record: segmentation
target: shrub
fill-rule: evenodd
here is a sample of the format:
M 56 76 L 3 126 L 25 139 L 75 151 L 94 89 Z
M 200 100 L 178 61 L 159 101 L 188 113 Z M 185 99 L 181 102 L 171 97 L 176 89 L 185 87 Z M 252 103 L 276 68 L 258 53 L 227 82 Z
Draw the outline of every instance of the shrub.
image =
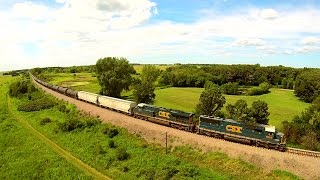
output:
M 69 113 L 70 111 L 66 106 L 65 104 L 59 104 L 59 106 L 57 107 L 59 111 L 65 113 Z
M 10 83 L 9 90 L 9 95 L 12 97 L 18 97 L 19 95 L 33 92 L 36 90 L 31 82 L 27 80 L 20 80 L 15 82 L 14 81 L 11 85 Z
M 49 118 L 44 118 L 40 121 L 40 125 L 45 125 L 52 122 L 53 121 Z
M 75 118 L 72 118 L 64 122 L 60 123 L 58 123 L 58 127 L 61 131 L 65 132 L 69 132 L 75 130 L 75 129 L 79 129 L 84 127 L 83 123 L 79 120 Z
M 86 118 L 85 121 L 85 126 L 89 128 L 97 125 L 101 123 L 101 121 L 99 119 L 95 118 Z
M 225 84 L 224 83 L 221 87 L 223 91 L 223 93 L 230 95 L 235 95 L 239 94 L 239 90 L 238 90 L 239 88 L 238 83 L 234 83 L 228 82 L 230 83 Z
M 45 109 L 49 109 L 53 107 L 55 104 L 55 102 L 47 98 L 40 98 L 42 99 L 37 99 L 37 100 L 26 103 L 19 106 L 18 107 L 18 111 L 26 111 L 24 112 L 39 111 Z
M 129 159 L 130 155 L 131 154 L 127 153 L 126 149 L 122 148 L 118 148 L 120 149 L 117 149 L 116 153 L 116 157 L 119 161 L 123 161 Z
M 112 138 L 120 133 L 118 131 L 116 128 L 110 128 L 106 127 L 103 132 L 104 134 L 108 135 L 109 138 Z
M 265 83 L 261 83 L 258 87 L 253 87 L 248 89 L 247 95 L 253 96 L 254 95 L 260 95 L 268 93 L 270 88 L 270 84 L 266 82 L 263 82 Z
M 109 148 L 116 148 L 115 142 L 112 140 L 111 139 L 108 143 Z

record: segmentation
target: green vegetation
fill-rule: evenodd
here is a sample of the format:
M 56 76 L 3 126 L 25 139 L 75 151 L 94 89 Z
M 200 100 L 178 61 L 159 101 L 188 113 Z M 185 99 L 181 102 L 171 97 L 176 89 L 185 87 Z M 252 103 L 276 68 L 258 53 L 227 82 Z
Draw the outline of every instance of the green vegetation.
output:
M 318 98 L 314 100 L 310 107 L 309 107 L 300 114 L 302 115 L 296 116 L 294 117 L 292 122 L 288 122 L 288 121 L 283 122 L 284 132 L 287 138 L 288 142 L 302 146 L 304 148 L 312 150 L 320 150 L 320 144 L 318 139 L 320 135 L 320 97 L 318 97 Z
M 259 100 L 253 102 L 251 107 L 249 109 L 245 100 L 241 99 L 239 99 L 234 105 L 230 104 L 226 105 L 226 110 L 228 113 L 227 117 L 233 119 L 235 119 L 241 122 L 247 123 L 249 122 L 251 123 L 268 124 L 269 119 L 267 118 L 270 114 L 268 111 L 268 106 L 266 102 Z
M 297 177 L 289 173 L 267 172 L 260 168 L 247 163 L 240 159 L 233 159 L 224 154 L 216 152 L 204 153 L 192 149 L 188 147 L 170 147 L 170 153 L 166 154 L 164 148 L 152 144 L 148 144 L 142 139 L 134 135 L 129 134 L 125 129 L 115 127 L 111 125 L 98 123 L 97 120 L 88 116 L 82 112 L 78 112 L 74 106 L 65 104 L 51 97 L 47 97 L 55 101 L 60 105 L 56 105 L 52 108 L 34 112 L 25 112 L 17 111 L 18 106 L 35 100 L 26 96 L 23 97 L 10 99 L 9 106 L 11 113 L 30 126 L 30 128 L 24 128 L 20 126 L 20 128 L 27 132 L 32 129 L 46 137 L 48 141 L 56 144 L 72 154 L 76 158 L 114 179 L 168 179 L 172 178 L 177 179 L 262 179 L 279 179 L 288 178 L 293 179 Z M 57 167 L 56 171 L 59 172 L 60 168 L 70 173 L 63 174 L 56 173 L 53 177 L 65 177 L 71 179 L 86 178 L 83 174 L 79 173 L 75 174 L 69 170 L 70 164 L 64 164 L 64 160 L 54 163 L 43 164 L 38 163 L 39 159 L 50 153 L 44 152 L 38 154 L 34 154 L 26 150 L 28 157 L 31 153 L 32 160 L 31 164 L 40 168 L 33 171 L 27 171 L 37 175 L 33 172 L 38 172 L 43 175 L 43 178 L 51 178 L 45 173 L 52 172 L 48 167 Z M 17 173 L 31 166 L 25 165 L 17 169 L 15 159 L 10 156 L 3 156 L 10 158 L 6 161 L 13 163 L 10 170 L 2 169 L 7 166 L 0 166 L 1 175 L 9 178 L 13 177 L 12 172 L 17 178 L 21 178 L 21 174 Z M 64 131 L 60 128 L 64 126 L 69 127 L 69 123 L 64 123 L 71 120 L 72 116 L 76 118 L 73 128 Z M 9 138 L 6 134 L 2 137 L 3 131 L 0 132 L 2 138 Z M 25 176 L 32 178 L 42 178 L 37 176 Z M 1 100 L 3 106 L 6 106 L 6 102 Z M 1 144 L 1 147 L 7 147 L 7 144 Z M 43 146 L 36 149 L 46 148 L 48 146 Z M 16 152 L 25 151 L 25 149 L 20 149 Z M 9 131 L 14 133 L 14 128 Z M 13 136 L 15 140 L 20 139 Z M 11 142 L 9 140 L 0 142 Z M 42 143 L 38 141 L 31 141 L 33 142 Z M 1 113 L 5 115 L 8 113 Z
M 269 124 L 275 125 L 278 128 L 282 126 L 281 123 L 286 120 L 291 121 L 294 116 L 298 114 L 310 105 L 298 100 L 298 98 L 294 96 L 294 92 L 290 90 L 271 88 L 270 93 L 258 96 L 242 96 L 224 95 L 226 99 L 226 104 L 234 104 L 237 100 L 242 99 L 246 100 L 248 104 L 252 104 L 255 100 L 262 100 L 268 103 L 269 110 L 270 114 L 269 119 L 270 119 Z M 194 111 L 199 99 L 200 95 L 203 90 L 202 88 L 168 88 L 156 90 L 156 94 L 155 105 L 164 107 L 177 109 L 190 112 Z
M 135 74 L 136 72 L 131 64 L 129 64 L 128 60 L 124 58 L 108 57 L 104 58 L 102 58 L 97 61 L 96 66 L 97 79 L 101 87 L 100 94 L 101 94 L 113 97 L 120 97 L 122 91 L 125 90 L 129 90 L 129 86 L 132 85 L 133 79 L 132 74 Z
M 299 97 L 306 102 L 311 102 L 315 100 L 316 98 L 320 96 L 320 70 L 318 69 L 316 70 L 306 71 L 297 76 L 295 87 L 295 94 Z
M 258 87 L 252 87 L 248 89 L 246 94 L 251 96 L 258 95 L 266 94 L 268 93 L 270 88 L 270 84 L 267 82 L 263 82 L 265 83 L 261 83 Z
M 294 81 L 299 73 L 303 71 L 308 71 L 308 69 L 300 69 L 281 66 L 271 66 L 263 67 L 258 64 L 254 65 L 215 65 L 217 64 L 209 65 L 188 65 L 179 65 L 172 67 L 167 68 L 161 75 L 160 80 L 160 84 L 167 86 L 167 85 L 177 87 L 203 87 L 206 81 L 210 81 L 216 84 L 221 85 L 231 82 L 231 83 L 235 82 L 242 86 L 257 86 L 263 82 L 267 82 L 270 84 L 275 86 L 292 87 L 292 85 L 288 86 L 288 78 Z M 282 85 L 281 83 L 285 83 Z
M 133 86 L 134 90 L 133 91 L 133 95 L 135 102 L 140 103 L 150 103 L 154 100 L 155 96 L 155 92 L 154 94 L 155 88 L 155 83 L 157 79 L 160 74 L 160 71 L 156 66 L 152 65 L 145 65 L 142 70 L 140 77 L 140 79 L 136 79 L 136 81 Z
M 33 111 L 38 111 L 40 110 L 52 108 L 55 104 L 53 101 L 47 98 L 40 98 L 42 99 L 37 99 L 33 101 L 25 103 L 26 104 L 21 104 L 18 108 L 19 111 L 24 111 L 28 112 Z
M 58 179 L 62 177 L 65 179 L 93 179 L 58 155 L 48 147 L 41 142 L 19 123 L 18 123 L 14 117 L 10 116 L 7 106 L 6 93 L 8 90 L 9 82 L 12 82 L 13 78 L 6 76 L 0 76 L 0 149 L 1 153 L 0 160 L 0 179 Z
M 216 115 L 217 117 L 217 112 L 223 107 L 226 101 L 225 97 L 223 96 L 222 95 L 220 88 L 215 87 L 211 87 L 207 89 L 206 89 L 201 93 L 200 98 L 196 107 L 196 113 L 198 116 L 201 115 L 207 115 L 211 116 Z

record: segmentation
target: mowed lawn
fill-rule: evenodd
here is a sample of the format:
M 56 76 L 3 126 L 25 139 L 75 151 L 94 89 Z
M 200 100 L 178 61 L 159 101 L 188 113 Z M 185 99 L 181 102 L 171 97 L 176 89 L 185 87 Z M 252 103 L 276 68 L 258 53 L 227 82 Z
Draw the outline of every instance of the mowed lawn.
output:
M 225 106 L 228 104 L 234 104 L 237 100 L 242 99 L 246 100 L 249 106 L 251 106 L 252 102 L 256 100 L 262 100 L 268 103 L 270 115 L 269 118 L 270 119 L 269 124 L 274 125 L 280 129 L 282 122 L 286 120 L 291 121 L 294 116 L 299 114 L 310 105 L 301 101 L 295 96 L 293 91 L 284 89 L 280 89 L 272 88 L 270 93 L 258 96 L 244 96 L 228 95 L 224 95 L 226 98 L 226 102 Z M 162 89 L 156 90 L 156 98 L 154 103 L 155 105 L 169 108 L 192 112 L 194 112 L 197 104 L 199 100 L 200 95 L 204 88 L 168 88 L 166 89 Z

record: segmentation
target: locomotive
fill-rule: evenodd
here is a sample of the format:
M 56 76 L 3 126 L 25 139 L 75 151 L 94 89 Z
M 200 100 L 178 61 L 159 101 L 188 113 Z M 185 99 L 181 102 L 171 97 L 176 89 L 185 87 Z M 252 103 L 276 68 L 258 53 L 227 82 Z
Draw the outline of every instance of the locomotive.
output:
M 244 123 L 233 120 L 210 116 L 202 115 L 196 120 L 193 113 L 159 107 L 143 103 L 138 104 L 135 102 L 112 97 L 81 91 L 76 91 L 69 88 L 61 87 L 53 85 L 38 79 L 31 74 L 31 77 L 40 84 L 50 89 L 73 98 L 83 101 L 105 108 L 129 115 L 139 119 L 141 119 L 167 126 L 190 132 L 217 138 L 226 139 L 234 141 L 240 141 L 254 146 L 258 146 L 275 149 L 281 151 L 286 151 L 286 144 L 284 134 L 280 132 L 278 132 L 274 126 L 252 123 Z

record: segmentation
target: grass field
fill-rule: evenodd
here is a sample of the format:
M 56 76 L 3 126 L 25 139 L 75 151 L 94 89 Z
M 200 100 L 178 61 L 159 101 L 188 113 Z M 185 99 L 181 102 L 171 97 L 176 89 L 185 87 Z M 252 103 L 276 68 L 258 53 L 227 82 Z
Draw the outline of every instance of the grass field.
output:
M 300 114 L 308 105 L 308 104 L 301 101 L 296 97 L 294 96 L 294 92 L 289 90 L 272 88 L 270 93 L 258 96 L 244 96 L 224 95 L 226 98 L 226 102 L 225 106 L 228 104 L 234 104 L 237 100 L 242 99 L 246 100 L 249 106 L 251 106 L 252 102 L 256 100 L 262 100 L 268 103 L 270 115 L 269 118 L 270 119 L 269 123 L 277 127 L 281 127 L 281 122 L 286 120 L 290 121 L 296 115 Z M 168 88 L 166 89 L 161 89 L 156 91 L 156 98 L 154 103 L 155 105 L 170 108 L 177 109 L 185 111 L 194 112 L 196 106 L 199 100 L 200 95 L 203 90 L 202 88 Z
M 72 131 L 66 132 L 59 130 L 59 123 L 68 121 L 75 116 L 72 112 L 78 113 L 75 107 L 71 105 L 66 105 L 71 112 L 64 112 L 59 109 L 62 102 L 58 101 L 58 105 L 50 109 L 34 112 L 21 112 L 16 109 L 19 105 L 30 101 L 26 96 L 19 99 L 10 98 L 9 108 L 11 113 L 18 117 L 27 121 L 29 125 L 37 131 L 42 134 L 77 158 L 104 174 L 114 179 L 167 179 L 171 178 L 178 179 L 282 179 L 299 179 L 296 176 L 286 171 L 276 170 L 269 172 L 263 170 L 263 169 L 247 163 L 240 159 L 231 158 L 224 154 L 217 152 L 203 153 L 188 147 L 180 147 L 172 148 L 169 154 L 165 154 L 165 149 L 157 145 L 147 144 L 144 140 L 137 136 L 129 134 L 125 129 L 117 128 L 119 132 L 117 136 L 110 138 L 104 133 L 105 129 L 116 128 L 108 124 L 95 124 L 91 126 L 86 126 L 78 128 Z M 0 139 L 1 154 L 0 159 L 1 164 L 0 169 L 0 179 L 19 179 L 23 178 L 32 179 L 85 179 L 90 178 L 79 170 L 53 152 L 44 144 L 39 141 L 35 140 L 28 129 L 21 126 L 13 120 L 7 122 L 6 104 L 5 93 L 7 86 L 1 84 L 1 108 Z M 127 160 L 122 160 L 118 159 L 119 149 L 125 149 L 129 155 Z M 52 120 L 45 124 L 39 123 L 46 117 Z M 87 117 L 82 115 L 80 120 L 93 120 Z M 115 143 L 115 147 L 110 147 L 109 142 L 112 141 Z
M 0 160 L 0 179 L 58 179 L 62 177 L 66 179 L 93 179 L 90 177 L 58 155 L 43 143 L 41 142 L 11 116 L 8 112 L 6 94 L 8 90 L 8 85 L 14 78 L 7 76 L 0 76 L 0 153 L 1 151 Z

